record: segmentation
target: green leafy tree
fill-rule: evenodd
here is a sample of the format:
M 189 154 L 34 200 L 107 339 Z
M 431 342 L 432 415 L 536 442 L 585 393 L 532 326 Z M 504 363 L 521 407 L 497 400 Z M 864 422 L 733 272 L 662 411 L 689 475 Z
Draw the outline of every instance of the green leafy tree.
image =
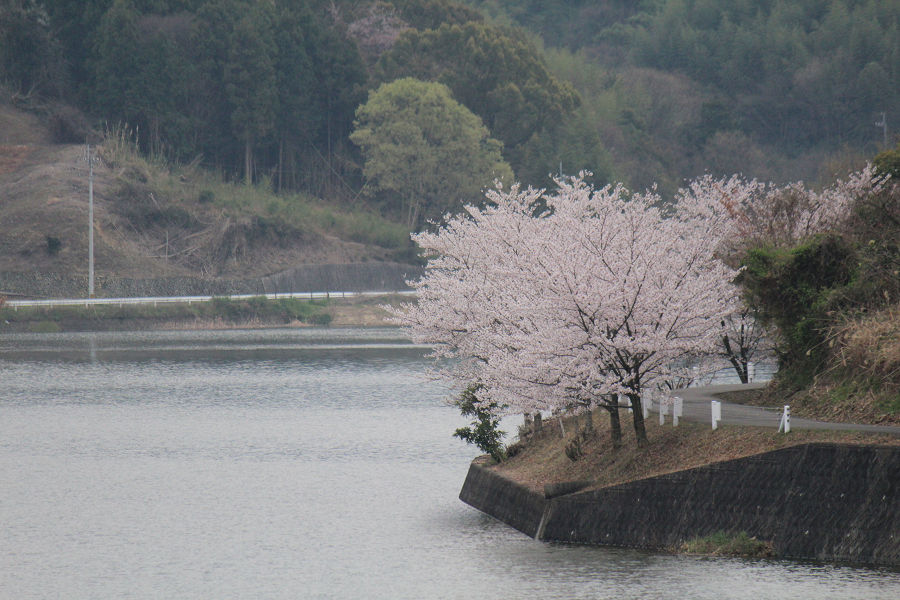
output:
M 250 10 L 247 0 L 208 0 L 195 13 L 191 44 L 195 56 L 196 74 L 192 82 L 193 100 L 186 116 L 198 126 L 197 146 L 204 154 L 209 162 L 229 173 L 236 171 L 235 164 L 242 164 L 243 148 L 235 139 L 231 123 L 231 106 L 228 100 L 225 71 L 229 61 L 230 41 L 238 19 Z
M 478 117 L 453 99 L 448 88 L 440 84 L 405 78 L 380 86 L 357 111 L 356 128 L 350 139 L 360 147 L 365 158 L 364 173 L 371 192 L 380 192 L 390 199 L 389 208 L 395 214 L 400 214 L 408 227 L 416 229 L 423 217 L 434 218 L 461 207 L 463 202 L 477 201 L 482 189 L 496 179 L 511 179 L 512 171 L 502 159 L 500 142 L 489 137 L 489 133 Z
M 92 76 L 91 95 L 93 101 L 101 111 L 114 115 L 121 119 L 128 120 L 129 114 L 122 114 L 141 101 L 139 79 L 141 75 L 139 69 L 140 65 L 138 48 L 139 34 L 137 23 L 140 15 L 130 0 L 115 0 L 108 10 L 103 16 L 97 28 L 90 66 Z
M 469 22 L 483 22 L 483 16 L 478 11 L 463 4 L 446 0 L 390 0 L 392 4 L 399 10 L 403 19 L 413 27 L 420 30 L 429 29 L 436 29 L 445 24 L 463 24 Z
M 50 27 L 54 37 L 61 45 L 73 83 L 77 86 L 88 86 L 90 76 L 88 67 L 94 43 L 94 33 L 100 23 L 103 16 L 113 4 L 113 0 L 46 0 L 44 4 L 50 19 Z
M 574 110 L 581 100 L 571 86 L 558 80 L 548 72 L 535 47 L 519 36 L 513 37 L 496 28 L 479 23 L 470 22 L 462 25 L 443 25 L 435 30 L 418 31 L 410 30 L 401 35 L 392 50 L 382 55 L 377 66 L 377 77 L 383 82 L 406 76 L 442 83 L 452 90 L 453 97 L 481 118 L 493 136 L 504 143 L 505 154 L 516 171 L 524 165 L 523 147 L 532 137 Z
M 190 63 L 186 50 L 190 21 L 187 17 L 142 16 L 131 0 L 116 0 L 103 17 L 95 35 L 95 43 L 91 64 L 93 106 L 101 111 L 107 120 L 124 122 L 140 133 L 140 140 L 144 149 L 156 153 L 161 153 L 164 138 L 175 143 L 181 153 L 189 148 L 190 124 L 183 118 L 189 98 Z

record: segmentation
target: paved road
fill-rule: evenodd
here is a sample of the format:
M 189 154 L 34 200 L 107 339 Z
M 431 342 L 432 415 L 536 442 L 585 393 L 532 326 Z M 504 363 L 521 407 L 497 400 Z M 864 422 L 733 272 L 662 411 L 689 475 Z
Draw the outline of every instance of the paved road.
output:
M 755 384 L 705 386 L 678 390 L 677 395 L 683 399 L 683 419 L 696 422 L 711 423 L 711 400 L 720 400 L 716 395 L 728 392 L 759 389 L 765 387 L 767 383 L 753 383 Z M 723 402 L 721 424 L 764 426 L 778 428 L 782 413 L 780 409 L 766 408 Z M 823 422 L 791 416 L 791 429 L 858 431 L 896 435 L 900 436 L 900 426 L 889 426 Z
M 250 294 L 215 296 L 141 297 L 111 298 L 48 299 L 7 300 L 5 304 L 15 309 L 19 307 L 40 307 L 75 306 L 143 304 L 187 303 L 208 302 L 215 299 L 226 298 L 232 300 L 244 300 L 263 296 L 269 299 L 282 299 L 286 298 L 307 299 L 346 298 L 368 296 L 414 295 L 415 291 L 411 290 L 397 291 L 338 291 Z

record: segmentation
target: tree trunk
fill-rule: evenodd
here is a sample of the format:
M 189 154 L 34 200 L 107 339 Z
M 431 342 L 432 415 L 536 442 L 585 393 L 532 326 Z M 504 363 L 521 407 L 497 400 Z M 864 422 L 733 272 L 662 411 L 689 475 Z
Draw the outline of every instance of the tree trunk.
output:
M 249 186 L 252 184 L 252 144 L 249 138 L 245 143 L 244 170 L 245 168 L 245 184 Z
M 584 430 L 585 434 L 594 434 L 593 411 L 589 406 L 585 411 L 585 417 Z
M 742 343 L 739 342 L 740 356 L 732 349 L 731 340 L 727 334 L 722 336 L 723 345 L 725 349 L 725 353 L 738 375 L 740 381 L 744 384 L 748 383 L 748 359 L 746 353 L 746 349 Z
M 622 432 L 619 414 L 618 405 L 606 405 L 605 408 L 609 411 L 610 417 L 610 429 L 612 441 L 614 449 L 620 448 L 622 443 Z
M 281 193 L 283 188 L 284 160 L 284 140 L 283 135 L 279 141 L 278 163 L 277 178 L 277 184 L 276 193 Z
M 631 393 L 627 395 L 631 403 L 635 433 L 637 441 L 638 447 L 646 447 L 648 444 L 648 440 L 643 415 L 642 404 L 640 394 L 636 393 Z

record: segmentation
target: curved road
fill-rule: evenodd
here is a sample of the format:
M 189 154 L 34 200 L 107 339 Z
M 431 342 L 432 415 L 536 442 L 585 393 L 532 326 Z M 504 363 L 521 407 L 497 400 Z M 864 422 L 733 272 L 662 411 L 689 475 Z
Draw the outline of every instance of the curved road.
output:
M 716 385 L 682 389 L 673 394 L 681 397 L 683 401 L 683 414 L 681 418 L 689 421 L 711 423 L 711 400 L 718 400 L 722 402 L 721 424 L 764 426 L 770 426 L 777 429 L 780 423 L 782 411 L 780 409 L 750 406 L 722 401 L 717 395 L 729 392 L 759 389 L 764 388 L 768 383 L 754 383 L 750 384 L 726 385 Z M 900 435 L 900 426 L 889 426 L 842 423 L 831 423 L 796 417 L 791 415 L 791 429 L 833 430 L 859 431 L 885 434 Z

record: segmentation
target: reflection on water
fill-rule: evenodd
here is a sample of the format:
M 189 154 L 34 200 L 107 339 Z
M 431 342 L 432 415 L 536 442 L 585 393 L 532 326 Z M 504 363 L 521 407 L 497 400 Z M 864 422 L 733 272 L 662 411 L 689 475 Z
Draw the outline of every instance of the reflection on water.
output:
M 444 400 L 447 390 L 426 378 L 425 349 L 412 345 L 394 329 L 288 329 L 272 331 L 119 333 L 0 336 L 0 597 L 7 598 L 306 598 L 897 598 L 900 587 L 898 572 L 781 562 L 691 558 L 621 550 L 538 543 L 462 504 L 456 497 L 474 451 L 449 435 L 462 419 Z

